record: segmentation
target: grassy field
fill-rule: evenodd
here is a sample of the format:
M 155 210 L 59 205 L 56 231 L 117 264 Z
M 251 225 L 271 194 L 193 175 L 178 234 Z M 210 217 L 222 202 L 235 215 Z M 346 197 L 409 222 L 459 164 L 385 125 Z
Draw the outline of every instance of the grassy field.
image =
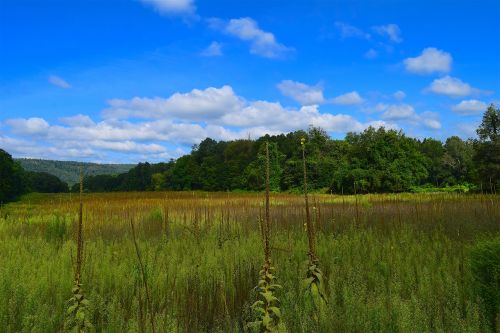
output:
M 347 196 L 311 195 L 312 216 L 317 228 L 317 252 L 326 283 L 328 305 L 320 317 L 309 306 L 301 288 L 307 267 L 307 242 L 303 196 L 272 194 L 271 199 L 271 248 L 276 278 L 282 289 L 277 292 L 282 316 L 281 330 L 291 332 L 493 332 L 498 309 L 497 285 L 481 285 L 481 277 L 492 275 L 480 264 L 487 259 L 498 265 L 500 237 L 500 196 L 464 195 L 442 193 Z M 97 332 L 149 332 L 151 316 L 158 332 L 240 332 L 253 317 L 250 307 L 256 300 L 255 288 L 263 261 L 262 239 L 259 219 L 263 214 L 263 194 L 203 193 L 155 193 L 125 193 L 87 194 L 83 195 L 84 255 L 82 278 L 84 292 L 89 301 L 90 320 Z M 62 332 L 73 283 L 73 267 L 75 259 L 75 230 L 78 217 L 78 196 L 65 195 L 30 195 L 17 202 L 2 207 L 0 213 L 0 332 Z M 130 225 L 133 221 L 149 289 L 151 305 L 149 310 Z

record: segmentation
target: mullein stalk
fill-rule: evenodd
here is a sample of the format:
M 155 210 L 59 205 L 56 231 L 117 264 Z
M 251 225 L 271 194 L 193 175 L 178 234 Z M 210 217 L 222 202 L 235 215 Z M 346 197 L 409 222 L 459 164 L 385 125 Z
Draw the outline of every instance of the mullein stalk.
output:
M 270 194 L 269 175 L 270 171 L 269 160 L 269 145 L 266 140 L 266 178 L 265 201 L 265 262 L 270 264 L 271 256 L 270 244 L 269 240 L 270 236 L 270 207 L 269 209 L 270 203 L 269 198 Z
M 305 204 L 306 216 L 306 224 L 309 246 L 309 257 L 311 262 L 317 261 L 316 252 L 315 227 L 311 220 L 309 205 L 308 195 L 307 180 L 307 174 L 305 152 L 305 140 L 303 137 L 301 140 L 302 151 L 303 167 L 303 184 Z
M 80 333 L 87 332 L 93 329 L 93 326 L 89 319 L 90 318 L 89 307 L 90 303 L 85 297 L 83 293 L 81 279 L 81 273 L 83 261 L 83 203 L 82 199 L 83 187 L 83 174 L 81 166 L 80 168 L 80 184 L 79 207 L 79 213 L 77 231 L 77 243 L 76 264 L 74 274 L 74 285 L 72 289 L 72 296 L 68 301 L 68 308 L 66 312 L 66 319 L 64 325 L 65 331 L 76 332 Z
M 262 269 L 259 273 L 259 282 L 256 290 L 259 294 L 259 298 L 251 307 L 255 314 L 256 320 L 247 324 L 247 328 L 263 332 L 274 332 L 279 328 L 281 317 L 281 312 L 279 308 L 279 301 L 275 294 L 276 290 L 282 287 L 275 283 L 276 278 L 273 274 L 275 270 L 272 266 L 271 258 L 270 237 L 269 180 L 269 175 L 270 171 L 269 164 L 269 145 L 266 141 L 266 178 L 265 201 L 265 221 L 262 223 L 264 239 L 264 264 Z
M 305 147 L 305 138 L 301 138 L 302 152 L 304 185 L 304 195 L 306 215 L 306 224 L 308 240 L 309 250 L 308 254 L 309 258 L 308 268 L 307 270 L 306 277 L 303 282 L 304 288 L 310 298 L 315 309 L 323 316 L 325 307 L 327 302 L 324 283 L 323 274 L 319 266 L 319 260 L 316 253 L 316 233 L 315 226 L 311 218 L 309 206 L 307 183 L 307 177 Z M 319 316 L 315 316 L 316 320 Z

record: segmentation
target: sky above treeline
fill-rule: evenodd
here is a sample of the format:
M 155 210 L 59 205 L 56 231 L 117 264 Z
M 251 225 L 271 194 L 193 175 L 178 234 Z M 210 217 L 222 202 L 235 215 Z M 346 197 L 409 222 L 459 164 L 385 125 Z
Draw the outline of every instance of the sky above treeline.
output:
M 483 112 L 491 102 L 500 105 L 500 2 L 496 0 L 475 1 L 453 0 L 434 1 L 384 0 L 281 1 L 111 0 L 0 0 L 0 147 L 17 157 L 125 163 L 165 161 L 189 152 L 192 146 L 208 136 L 219 141 L 290 132 L 312 125 L 322 127 L 334 138 L 343 138 L 347 132 L 363 130 L 369 126 L 401 129 L 411 137 L 431 137 L 443 140 L 450 136 L 474 137 Z

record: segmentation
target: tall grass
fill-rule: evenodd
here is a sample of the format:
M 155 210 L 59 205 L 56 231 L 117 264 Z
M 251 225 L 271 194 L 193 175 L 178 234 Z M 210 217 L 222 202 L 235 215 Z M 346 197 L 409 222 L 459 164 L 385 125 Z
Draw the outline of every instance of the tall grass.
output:
M 305 204 L 303 195 L 274 194 L 268 199 L 272 258 L 282 287 L 279 293 L 282 321 L 288 332 L 494 332 L 490 322 L 491 314 L 485 310 L 470 250 L 480 243 L 495 241 L 500 233 L 500 201 L 498 195 L 464 195 L 444 193 L 348 196 L 315 195 L 316 213 L 311 214 L 317 226 L 316 253 L 326 280 L 328 306 L 323 320 L 315 320 L 308 309 L 301 287 L 304 276 L 304 258 L 309 249 L 307 235 L 304 231 Z M 89 318 L 97 332 L 136 332 L 141 330 L 140 310 L 147 319 L 146 304 L 129 220 L 134 219 L 136 237 L 151 295 L 151 306 L 157 332 L 240 332 L 252 315 L 251 306 L 256 299 L 253 290 L 262 262 L 262 238 L 257 217 L 263 207 L 261 194 L 170 192 L 166 193 L 124 193 L 86 194 L 82 199 L 84 211 L 85 258 L 81 273 L 89 303 Z M 73 281 L 72 254 L 76 246 L 72 236 L 77 230 L 79 201 L 65 194 L 55 195 L 31 195 L 18 202 L 3 206 L 0 220 L 0 332 L 62 332 L 67 309 L 66 300 Z

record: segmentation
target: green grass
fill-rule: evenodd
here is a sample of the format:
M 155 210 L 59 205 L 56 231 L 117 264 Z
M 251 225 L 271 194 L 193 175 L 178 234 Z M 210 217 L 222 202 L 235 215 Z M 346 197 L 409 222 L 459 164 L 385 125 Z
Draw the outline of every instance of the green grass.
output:
M 318 256 L 327 281 L 328 306 L 325 315 L 316 319 L 299 287 L 307 269 L 307 240 L 304 228 L 304 205 L 301 196 L 274 194 L 271 200 L 272 254 L 278 282 L 284 289 L 277 291 L 285 328 L 289 332 L 493 332 L 491 306 L 485 303 L 477 277 L 496 263 L 500 230 L 500 200 L 498 196 L 445 194 L 418 194 L 347 196 L 315 195 L 315 218 L 318 230 Z M 138 242 L 146 269 L 157 332 L 239 332 L 253 315 L 250 306 L 256 299 L 254 288 L 263 261 L 262 246 L 258 218 L 262 211 L 263 196 L 259 194 L 189 193 L 121 193 L 84 195 L 85 251 L 82 282 L 85 295 L 91 303 L 92 322 L 98 332 L 137 332 L 141 330 L 141 318 L 146 318 L 146 302 L 129 223 L 131 218 L 136 222 Z M 63 329 L 66 307 L 73 283 L 72 262 L 75 256 L 74 234 L 77 217 L 77 197 L 68 194 L 31 196 L 3 207 L 0 213 L 0 326 L 2 332 L 59 332 Z M 487 243 L 491 255 L 473 250 Z M 495 289 L 495 284 L 486 278 L 487 287 Z M 148 331 L 151 325 L 144 319 Z

